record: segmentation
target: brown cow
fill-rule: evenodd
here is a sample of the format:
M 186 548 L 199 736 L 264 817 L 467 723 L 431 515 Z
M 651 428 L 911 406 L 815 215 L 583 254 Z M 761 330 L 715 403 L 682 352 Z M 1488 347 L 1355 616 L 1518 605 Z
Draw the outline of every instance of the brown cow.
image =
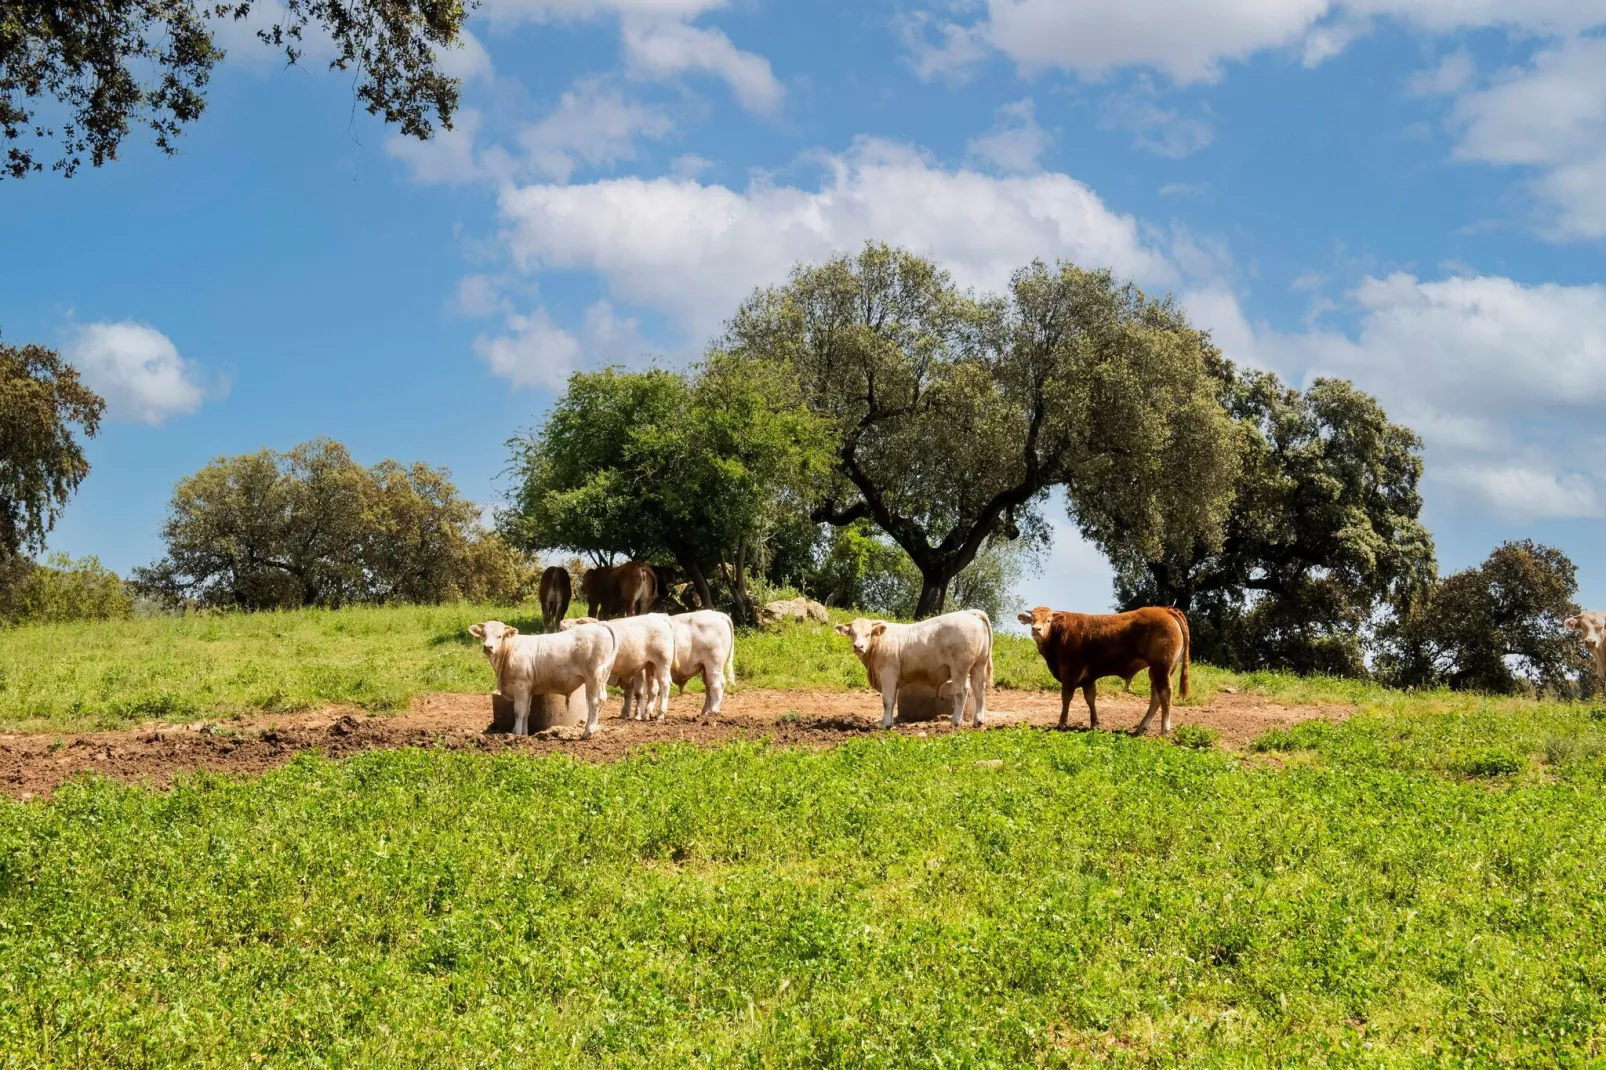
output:
M 1029 614 L 1019 614 L 1019 621 L 1031 627 L 1032 637 L 1063 691 L 1059 727 L 1066 727 L 1071 700 L 1079 687 L 1088 703 L 1091 728 L 1098 728 L 1095 699 L 1097 679 L 1113 675 L 1129 681 L 1140 669 L 1150 669 L 1151 701 L 1144 718 L 1133 730 L 1134 735 L 1144 734 L 1157 709 L 1162 711 L 1161 735 L 1171 730 L 1171 674 L 1180 662 L 1180 698 L 1189 697 L 1190 633 L 1185 614 L 1172 607 L 1148 607 L 1120 614 L 1096 615 L 1052 611 L 1047 607 L 1037 607 Z
M 617 566 L 598 566 L 587 571 L 582 579 L 582 592 L 588 603 L 588 615 L 604 620 L 618 617 L 638 615 L 650 611 L 658 598 L 656 577 L 651 566 L 640 561 L 631 561 Z
M 539 596 L 543 617 L 544 630 L 549 633 L 565 618 L 572 598 L 572 585 L 568 570 L 560 566 L 552 566 L 545 569 L 540 577 Z

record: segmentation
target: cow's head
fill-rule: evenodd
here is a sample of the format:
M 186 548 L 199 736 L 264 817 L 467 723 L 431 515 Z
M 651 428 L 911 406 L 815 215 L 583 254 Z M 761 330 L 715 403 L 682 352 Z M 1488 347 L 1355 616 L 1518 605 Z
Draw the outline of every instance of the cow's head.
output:
M 1026 613 L 1017 614 L 1019 622 L 1029 627 L 1034 641 L 1040 650 L 1049 637 L 1051 631 L 1053 612 L 1049 607 L 1039 606 Z
M 887 630 L 887 622 L 862 618 L 857 618 L 847 624 L 837 625 L 835 629 L 837 633 L 851 638 L 854 653 L 862 659 L 866 656 L 876 640 Z
M 488 659 L 495 665 L 503 643 L 518 634 L 517 629 L 500 621 L 493 620 L 472 625 L 469 630 L 470 634 L 481 641 L 483 650 Z
M 1592 611 L 1568 618 L 1564 622 L 1564 626 L 1578 632 L 1584 644 L 1592 654 L 1597 654 L 1606 640 L 1606 615 Z
M 601 623 L 597 618 L 586 616 L 581 617 L 569 618 L 559 622 L 557 626 L 559 631 L 567 631 L 582 625 Z

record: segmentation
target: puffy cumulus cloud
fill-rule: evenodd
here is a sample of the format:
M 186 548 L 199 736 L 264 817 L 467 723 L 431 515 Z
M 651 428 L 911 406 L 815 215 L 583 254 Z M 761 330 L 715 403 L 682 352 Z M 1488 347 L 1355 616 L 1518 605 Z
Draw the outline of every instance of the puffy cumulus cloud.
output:
M 633 158 L 639 138 L 662 138 L 671 132 L 675 125 L 662 111 L 624 98 L 617 90 L 609 89 L 596 80 L 584 80 L 562 95 L 557 107 L 540 121 L 524 128 L 517 137 L 534 169 L 563 183 L 580 164 L 599 167 Z
M 582 185 L 543 184 L 504 188 L 500 198 L 509 250 L 521 270 L 579 270 L 597 273 L 618 300 L 664 312 L 699 341 L 713 333 L 755 286 L 780 283 L 794 264 L 854 250 L 870 239 L 886 240 L 933 256 L 951 269 L 960 283 L 996 289 L 1004 286 L 1011 271 L 1039 255 L 1102 265 L 1150 284 L 1171 285 L 1178 276 L 1166 257 L 1146 243 L 1136 219 L 1112 212 L 1090 188 L 1061 173 L 997 177 L 966 169 L 946 170 L 907 146 L 866 139 L 844 155 L 825 157 L 826 176 L 814 189 L 756 181 L 743 190 L 686 179 L 619 178 Z
M 1228 356 L 1275 370 L 1296 383 L 1324 374 L 1350 379 L 1381 399 L 1392 416 L 1419 431 L 1427 449 L 1429 487 L 1471 509 L 1507 517 L 1553 518 L 1600 515 L 1606 456 L 1599 447 L 1598 413 L 1606 395 L 1606 286 L 1525 285 L 1504 277 L 1458 276 L 1432 282 L 1400 272 L 1383 278 L 1367 277 L 1349 293 L 1347 311 L 1356 316 L 1353 332 L 1322 328 L 1287 334 L 1248 321 L 1232 293 L 1220 288 L 1189 294 L 1185 303 L 1197 323 L 1210 328 Z
M 571 373 L 610 364 L 641 364 L 649 349 L 635 318 L 620 317 L 609 303 L 601 300 L 588 307 L 578 333 L 569 331 L 558 325 L 543 306 L 530 314 L 508 313 L 502 335 L 478 337 L 474 346 L 495 376 L 509 380 L 513 389 L 530 388 L 562 392 Z
M 667 80 L 688 73 L 707 74 L 725 81 L 747 111 L 763 114 L 773 112 L 781 102 L 783 91 L 766 58 L 738 49 L 723 32 L 671 20 L 627 19 L 623 27 L 623 43 L 627 67 L 634 76 Z
M 159 426 L 171 417 L 193 413 L 201 407 L 207 393 L 200 381 L 199 368 L 182 358 L 174 344 L 157 329 L 131 320 L 113 323 L 91 323 L 79 328 L 67 350 L 67 358 L 80 372 L 85 382 L 106 399 L 109 413 L 116 418 Z
M 1562 239 L 1606 237 L 1606 38 L 1589 37 L 1569 40 L 1539 52 L 1528 67 L 1500 73 L 1488 87 L 1463 92 L 1455 105 L 1452 122 L 1461 132 L 1454 154 L 1460 159 L 1496 165 L 1529 167 L 1538 172 L 1532 188 L 1548 212 L 1545 225 L 1552 236 Z
M 1048 146 L 1048 135 L 1036 124 L 1033 100 L 1028 98 L 999 108 L 999 122 L 990 132 L 967 142 L 967 159 L 993 166 L 1003 172 L 1024 173 L 1039 170 L 1039 158 Z
M 445 73 L 466 83 L 476 81 L 491 82 L 494 78 L 494 67 L 488 52 L 476 36 L 465 28 L 460 33 L 458 41 L 454 47 L 436 49 L 441 66 Z
M 1606 22 L 1606 12 L 1596 0 L 1410 0 L 1223 0 L 1208 4 L 1178 4 L 1170 0 L 1130 0 L 1117 4 L 1080 0 L 986 0 L 984 13 L 971 23 L 927 14 L 907 21 L 916 70 L 928 77 L 951 75 L 996 50 L 1026 68 L 1061 67 L 1092 77 L 1130 66 L 1157 69 L 1179 84 L 1213 81 L 1220 76 L 1222 65 L 1268 49 L 1297 49 L 1307 64 L 1318 63 L 1342 50 L 1379 18 L 1398 20 L 1435 34 L 1490 26 L 1543 34 L 1568 34 Z

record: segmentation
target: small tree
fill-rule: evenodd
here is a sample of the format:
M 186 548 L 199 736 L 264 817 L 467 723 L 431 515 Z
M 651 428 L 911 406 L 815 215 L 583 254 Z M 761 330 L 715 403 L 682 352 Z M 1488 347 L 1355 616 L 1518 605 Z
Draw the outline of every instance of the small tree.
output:
M 17 347 L 0 343 L 0 560 L 43 549 L 45 537 L 90 469 L 74 430 L 92 438 L 97 432 L 104 409 L 104 400 L 83 385 L 76 371 L 51 350 L 35 345 Z
M 936 264 L 906 251 L 871 243 L 859 255 L 796 268 L 786 286 L 758 291 L 736 313 L 724 345 L 729 351 L 796 368 L 808 404 L 834 431 L 834 481 L 812 511 L 815 520 L 842 525 L 869 518 L 905 551 L 923 576 L 916 615 L 940 612 L 952 582 L 994 536 L 1044 541 L 1048 530 L 1039 511 L 1049 487 L 1065 485 L 1072 514 L 1084 533 L 1102 545 L 1134 547 L 1153 558 L 1174 547 L 1217 542 L 1237 469 L 1237 443 L 1206 369 L 1216 352 L 1172 302 L 1153 300 L 1106 272 L 1035 262 L 1014 274 L 1006 297 L 977 297 L 959 290 Z
M 1562 551 L 1526 540 L 1500 544 L 1482 565 L 1452 574 L 1423 592 L 1383 629 L 1384 649 L 1377 665 L 1382 676 L 1398 686 L 1444 686 L 1506 695 L 1520 690 L 1523 684 L 1561 694 L 1571 692 L 1571 677 L 1588 666 L 1579 651 L 1576 636 L 1561 623 L 1576 612 L 1576 568 Z
M 49 623 L 126 618 L 133 613 L 133 595 L 119 577 L 91 556 L 75 560 L 64 554 L 52 554 L 44 565 L 36 565 L 21 558 L 13 559 L 20 564 L 10 582 L 0 579 L 0 622 L 15 624 Z

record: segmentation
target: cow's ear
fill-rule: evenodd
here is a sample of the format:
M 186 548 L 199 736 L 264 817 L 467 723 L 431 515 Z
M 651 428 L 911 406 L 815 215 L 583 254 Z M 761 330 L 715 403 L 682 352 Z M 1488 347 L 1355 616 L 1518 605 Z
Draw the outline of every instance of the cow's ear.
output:
M 851 634 L 851 629 L 849 625 L 845 624 L 837 624 L 834 629 L 835 632 L 840 635 L 847 636 Z
M 1018 620 L 1021 624 L 1030 625 L 1033 623 L 1033 618 L 1030 614 L 1024 613 L 1018 613 Z
M 469 628 L 469 632 L 475 639 L 484 639 L 484 630 L 482 624 L 474 624 Z
M 510 626 L 505 626 L 503 638 L 510 638 L 519 634 L 518 630 L 514 627 Z
M 1570 629 L 1577 629 L 1579 621 L 1577 617 L 1569 617 L 1564 620 L 1564 627 Z
M 887 630 L 888 626 L 887 622 L 877 622 L 871 627 L 871 636 L 882 636 Z

